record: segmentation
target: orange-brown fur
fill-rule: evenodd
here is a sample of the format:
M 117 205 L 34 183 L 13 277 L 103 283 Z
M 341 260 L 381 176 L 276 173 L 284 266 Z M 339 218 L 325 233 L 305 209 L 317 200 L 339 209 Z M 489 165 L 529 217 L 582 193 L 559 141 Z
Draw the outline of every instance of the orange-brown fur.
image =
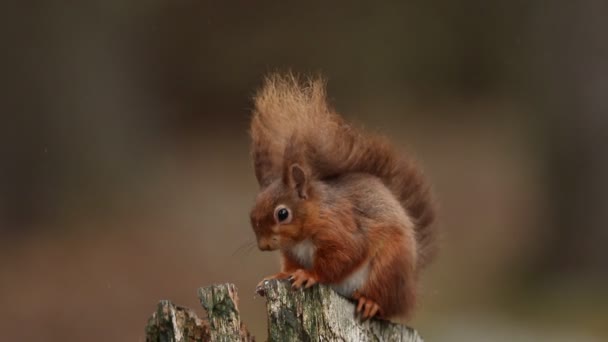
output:
M 327 105 L 324 80 L 312 78 L 302 81 L 292 74 L 274 74 L 269 76 L 254 99 L 255 107 L 251 123 L 252 151 L 256 176 L 261 188 L 251 213 L 251 221 L 261 250 L 281 250 L 283 266 L 276 278 L 292 277 L 294 285 L 307 287 L 317 282 L 329 284 L 357 300 L 365 318 L 379 313 L 382 317 L 409 316 L 415 304 L 417 275 L 432 257 L 435 250 L 434 211 L 428 185 L 421 172 L 410 159 L 397 151 L 386 138 L 356 130 Z M 281 222 L 276 213 L 281 208 L 288 208 L 288 218 Z

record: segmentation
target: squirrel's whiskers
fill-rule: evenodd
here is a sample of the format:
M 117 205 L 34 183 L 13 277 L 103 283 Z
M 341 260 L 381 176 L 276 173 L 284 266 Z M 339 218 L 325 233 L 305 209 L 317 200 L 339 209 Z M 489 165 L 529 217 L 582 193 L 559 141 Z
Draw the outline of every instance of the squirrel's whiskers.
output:
M 249 254 L 256 246 L 256 241 L 254 237 L 250 238 L 246 241 L 241 244 L 232 254 L 232 256 L 243 256 Z

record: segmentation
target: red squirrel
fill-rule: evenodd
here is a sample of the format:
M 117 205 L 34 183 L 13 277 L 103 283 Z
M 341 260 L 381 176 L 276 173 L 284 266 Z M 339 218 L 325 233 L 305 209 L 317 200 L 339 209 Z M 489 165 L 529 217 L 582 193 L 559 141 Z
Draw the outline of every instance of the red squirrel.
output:
M 397 151 L 386 137 L 365 132 L 346 122 L 327 102 L 325 82 L 321 77 L 302 78 L 290 73 L 284 74 L 269 74 L 255 96 L 250 132 L 255 175 L 260 186 L 250 217 L 259 249 L 264 251 L 281 250 L 282 271 L 266 279 L 289 279 L 295 289 L 308 288 L 317 283 L 327 284 L 337 292 L 356 301 L 356 311 L 363 320 L 373 317 L 387 318 L 400 317 L 408 318 L 415 306 L 418 273 L 432 258 L 436 249 L 434 221 L 435 211 L 428 182 L 413 161 Z

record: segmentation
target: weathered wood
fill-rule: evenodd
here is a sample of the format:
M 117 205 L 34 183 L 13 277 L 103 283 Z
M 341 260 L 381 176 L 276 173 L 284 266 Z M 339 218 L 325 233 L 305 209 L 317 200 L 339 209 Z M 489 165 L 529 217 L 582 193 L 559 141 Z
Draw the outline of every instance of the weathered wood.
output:
M 201 304 L 207 312 L 211 335 L 211 341 L 244 341 L 254 341 L 241 321 L 238 309 L 238 299 L 236 287 L 232 284 L 221 284 L 198 289 L 198 294 Z
M 195 342 L 211 341 L 211 337 L 208 324 L 197 317 L 192 310 L 174 305 L 171 301 L 161 300 L 157 306 L 157 311 L 152 314 L 146 327 L 146 342 L 159 342 L 161 341 L 174 342 L 197 341 Z
M 199 300 L 207 312 L 208 320 L 200 320 L 192 310 L 177 306 L 166 300 L 160 301 L 155 312 L 148 321 L 146 328 L 146 342 L 174 342 L 241 341 L 245 342 L 255 341 L 241 322 L 238 307 L 238 299 L 235 286 L 231 284 L 221 284 L 198 289 Z
M 381 320 L 370 320 L 362 323 L 355 316 L 355 307 L 353 303 L 337 294 L 327 286 L 318 285 L 306 290 L 292 291 L 288 281 L 271 280 L 263 283 L 261 290 L 266 297 L 268 318 L 268 341 L 386 341 L 423 342 L 417 332 L 405 326 Z M 146 342 L 219 341 L 254 341 L 241 321 L 238 309 L 238 299 L 235 286 L 231 284 L 221 284 L 198 289 L 200 302 L 207 312 L 208 320 L 201 320 L 191 310 L 177 306 L 168 301 L 161 301 L 158 305 L 157 310 L 149 320 L 146 329 Z
M 315 286 L 309 289 L 293 291 L 288 281 L 265 281 L 261 288 L 267 300 L 267 306 L 269 341 L 390 341 L 419 342 L 423 341 L 416 331 L 408 327 L 382 320 L 375 319 L 362 322 L 355 316 L 355 307 L 354 303 L 340 296 L 328 287 L 323 285 Z

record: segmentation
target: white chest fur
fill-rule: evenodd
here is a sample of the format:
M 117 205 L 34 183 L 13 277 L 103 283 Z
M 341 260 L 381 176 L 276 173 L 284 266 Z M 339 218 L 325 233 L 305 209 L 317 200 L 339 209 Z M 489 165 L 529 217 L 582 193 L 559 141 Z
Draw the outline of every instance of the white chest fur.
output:
M 347 277 L 342 282 L 330 285 L 335 291 L 344 296 L 349 297 L 353 294 L 354 291 L 360 289 L 364 286 L 369 275 L 369 262 L 367 262 L 361 266 L 354 272 Z M 295 259 L 306 269 L 311 269 L 313 266 L 316 247 L 310 239 L 306 239 L 293 246 L 290 250 L 290 252 Z
M 300 242 L 291 248 L 291 253 L 299 263 L 307 269 L 312 269 L 314 261 L 314 256 L 316 249 L 316 247 L 310 239 L 305 240 Z
M 331 284 L 331 286 L 335 291 L 344 296 L 349 297 L 353 294 L 354 291 L 362 288 L 365 284 L 368 278 L 369 274 L 369 264 L 367 261 L 365 264 L 359 267 L 356 271 L 351 274 L 341 282 L 336 284 Z

